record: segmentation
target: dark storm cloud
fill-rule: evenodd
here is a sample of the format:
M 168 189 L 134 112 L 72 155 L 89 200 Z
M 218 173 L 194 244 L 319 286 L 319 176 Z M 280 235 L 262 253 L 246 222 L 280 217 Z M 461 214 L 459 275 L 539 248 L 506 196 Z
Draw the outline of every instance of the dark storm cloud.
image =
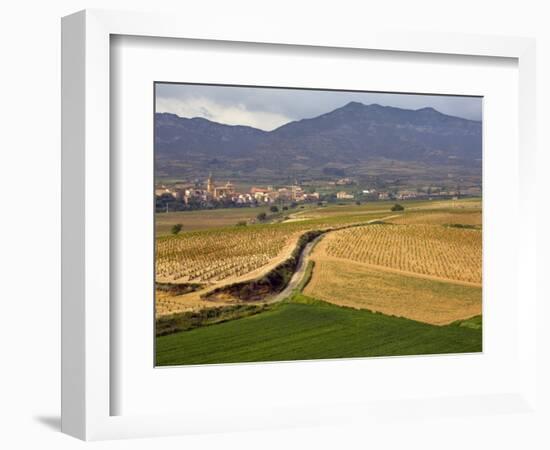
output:
M 156 91 L 157 96 L 156 103 L 158 112 L 171 112 L 184 117 L 202 117 L 222 123 L 248 125 L 267 130 L 273 129 L 290 121 L 314 117 L 336 109 L 352 101 L 360 102 L 366 105 L 376 103 L 381 105 L 412 109 L 431 107 L 445 114 L 481 121 L 482 109 L 482 100 L 478 97 L 463 97 L 430 95 L 332 91 L 212 86 L 176 84 L 157 84 Z

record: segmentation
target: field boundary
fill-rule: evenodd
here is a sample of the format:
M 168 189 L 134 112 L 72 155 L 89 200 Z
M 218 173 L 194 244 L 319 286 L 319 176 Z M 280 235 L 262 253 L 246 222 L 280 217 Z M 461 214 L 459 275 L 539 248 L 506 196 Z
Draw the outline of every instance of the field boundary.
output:
M 397 269 L 385 266 L 377 265 L 338 257 L 322 255 L 324 256 L 315 256 L 319 260 L 325 260 L 329 261 L 332 260 L 338 262 L 352 262 L 356 264 L 364 266 L 371 269 L 376 270 L 393 273 L 399 275 L 409 276 L 419 278 L 435 281 L 472 287 L 478 287 L 482 289 L 483 283 L 476 283 L 429 275 Z

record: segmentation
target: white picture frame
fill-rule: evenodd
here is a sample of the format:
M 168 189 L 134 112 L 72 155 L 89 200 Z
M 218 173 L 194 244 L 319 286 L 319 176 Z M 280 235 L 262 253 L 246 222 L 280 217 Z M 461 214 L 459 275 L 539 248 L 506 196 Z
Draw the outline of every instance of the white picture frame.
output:
M 110 336 L 116 326 L 110 319 L 111 282 L 110 278 L 111 236 L 110 186 L 116 174 L 110 169 L 110 63 L 110 38 L 115 35 L 294 45 L 338 49 L 364 49 L 385 51 L 511 58 L 517 60 L 519 79 L 518 120 L 520 157 L 518 190 L 521 238 L 517 250 L 518 284 L 523 295 L 517 318 L 520 373 L 516 391 L 485 397 L 430 399 L 417 401 L 409 408 L 434 408 L 444 414 L 449 411 L 464 415 L 497 412 L 505 405 L 512 410 L 522 412 L 536 410 L 536 349 L 535 235 L 528 230 L 535 228 L 534 188 L 535 158 L 535 43 L 533 39 L 446 34 L 376 31 L 339 33 L 331 36 L 313 27 L 304 30 L 271 28 L 257 22 L 235 29 L 228 23 L 218 22 L 215 28 L 170 15 L 87 10 L 65 17 L 62 22 L 62 148 L 62 431 L 85 440 L 155 436 L 214 431 L 248 430 L 274 426 L 321 424 L 337 418 L 341 420 L 352 417 L 371 418 L 391 415 L 389 407 L 382 402 L 334 405 L 330 413 L 318 411 L 315 405 L 306 405 L 300 410 L 280 408 L 271 418 L 268 414 L 250 414 L 247 421 L 238 421 L 239 413 L 231 420 L 215 422 L 200 414 L 112 415 L 111 395 L 114 389 L 110 374 L 112 359 Z M 309 412 L 308 419 L 304 420 L 304 412 Z

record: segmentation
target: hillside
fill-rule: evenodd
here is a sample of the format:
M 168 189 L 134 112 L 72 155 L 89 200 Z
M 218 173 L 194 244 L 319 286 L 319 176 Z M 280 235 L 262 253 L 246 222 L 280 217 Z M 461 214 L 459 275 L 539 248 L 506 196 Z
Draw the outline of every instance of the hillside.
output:
M 291 122 L 269 132 L 245 126 L 230 126 L 199 118 L 189 119 L 166 113 L 156 113 L 155 128 L 155 155 L 157 163 L 157 177 L 200 177 L 210 171 L 238 178 L 278 179 L 289 177 L 318 176 L 336 171 L 349 175 L 372 174 L 394 176 L 411 169 L 418 175 L 431 176 L 430 171 L 435 167 L 444 168 L 444 177 L 448 173 L 481 176 L 482 134 L 481 122 L 445 115 L 432 108 L 411 110 L 352 102 L 342 107 L 317 117 Z

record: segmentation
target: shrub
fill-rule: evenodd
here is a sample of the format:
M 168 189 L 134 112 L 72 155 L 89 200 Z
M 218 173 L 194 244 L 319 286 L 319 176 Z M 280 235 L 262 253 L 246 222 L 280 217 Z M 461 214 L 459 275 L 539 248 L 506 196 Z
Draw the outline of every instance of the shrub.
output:
M 276 206 L 272 206 L 271 205 L 270 210 L 272 213 L 276 213 L 279 212 L 279 208 Z
M 392 206 L 391 211 L 403 211 L 405 209 L 402 205 L 398 204 L 394 204 L 394 206 Z
M 238 222 L 237 222 L 236 226 L 242 227 L 243 226 L 247 226 L 247 222 L 243 220 Z
M 179 234 L 182 229 L 183 225 L 178 223 L 179 224 L 175 224 L 171 229 L 171 233 L 174 235 L 175 235 Z
M 256 216 L 258 217 L 256 217 L 258 221 L 265 221 L 267 217 L 266 213 L 264 212 L 261 213 Z

